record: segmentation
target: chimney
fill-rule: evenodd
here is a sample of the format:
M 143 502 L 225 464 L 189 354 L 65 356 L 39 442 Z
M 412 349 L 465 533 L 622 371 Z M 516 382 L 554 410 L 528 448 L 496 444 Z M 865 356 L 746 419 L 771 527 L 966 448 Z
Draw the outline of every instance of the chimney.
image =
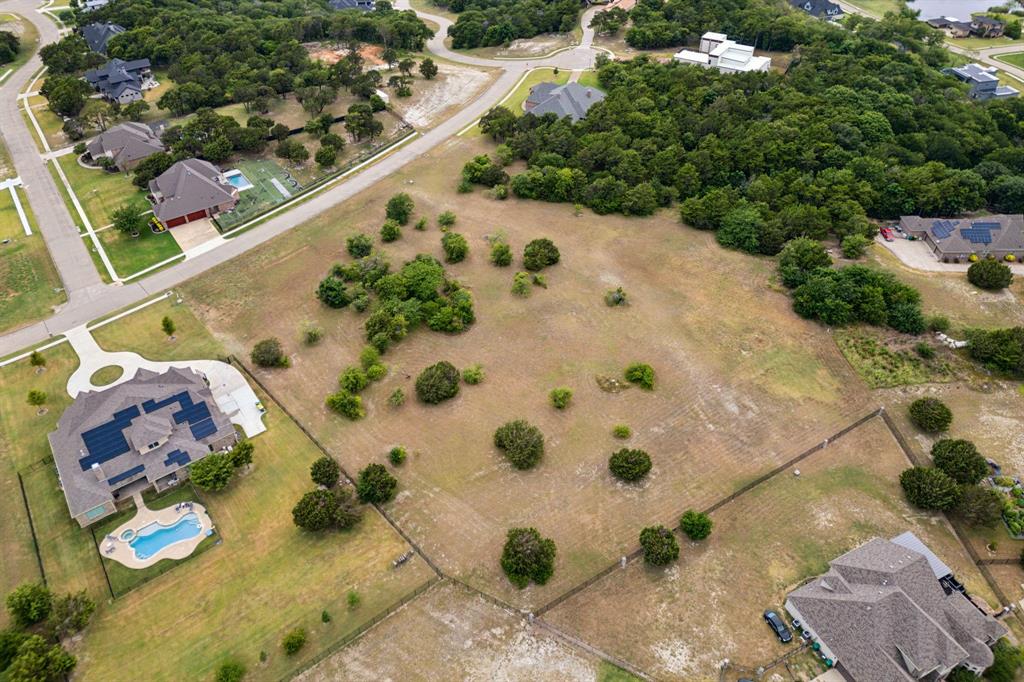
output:
M 98 463 L 94 463 L 90 466 L 92 471 L 96 476 L 98 481 L 104 481 L 106 477 L 105 477 L 101 468 Z

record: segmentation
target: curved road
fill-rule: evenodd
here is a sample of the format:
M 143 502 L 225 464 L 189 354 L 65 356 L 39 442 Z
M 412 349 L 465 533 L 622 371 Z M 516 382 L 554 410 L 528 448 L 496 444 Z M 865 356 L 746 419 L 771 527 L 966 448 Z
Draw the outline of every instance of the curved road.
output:
M 39 225 L 70 300 L 50 318 L 0 336 L 0 356 L 8 355 L 176 286 L 267 241 L 298 226 L 369 187 L 431 150 L 473 123 L 505 96 L 531 68 L 552 67 L 576 71 L 593 67 L 592 30 L 587 27 L 594 8 L 583 15 L 583 44 L 545 57 L 510 60 L 486 59 L 455 53 L 443 44 L 450 20 L 418 11 L 419 15 L 442 27 L 427 46 L 438 57 L 468 65 L 502 69 L 500 77 L 484 92 L 447 119 L 356 174 L 338 182 L 303 203 L 282 212 L 212 250 L 187 259 L 147 277 L 124 284 L 102 284 L 90 256 L 35 145 L 34 139 L 19 111 L 17 96 L 41 65 L 38 55 L 9 77 L 0 90 L 0 130 L 38 218 Z M 60 37 L 52 21 L 38 13 L 33 0 L 7 0 L 0 3 L 0 10 L 19 14 L 40 30 L 40 45 L 55 41 Z M 408 10 L 408 0 L 399 0 L 398 6 Z

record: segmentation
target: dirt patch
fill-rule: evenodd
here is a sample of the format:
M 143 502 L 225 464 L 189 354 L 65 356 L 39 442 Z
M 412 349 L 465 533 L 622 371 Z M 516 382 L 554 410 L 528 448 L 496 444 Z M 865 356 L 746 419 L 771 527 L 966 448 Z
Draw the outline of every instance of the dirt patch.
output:
M 497 77 L 497 73 L 443 63 L 438 63 L 438 75 L 430 81 L 418 77 L 413 85 L 413 95 L 409 98 L 392 97 L 392 105 L 395 111 L 416 128 L 427 128 L 447 118 L 450 111 L 463 105 L 473 99 L 488 86 Z
M 350 53 L 349 49 L 337 44 L 316 42 L 302 44 L 312 60 L 318 60 L 327 65 L 335 64 Z M 372 67 L 384 65 L 385 61 L 381 57 L 383 50 L 382 46 L 376 45 L 361 45 L 357 53 L 363 58 L 364 66 Z

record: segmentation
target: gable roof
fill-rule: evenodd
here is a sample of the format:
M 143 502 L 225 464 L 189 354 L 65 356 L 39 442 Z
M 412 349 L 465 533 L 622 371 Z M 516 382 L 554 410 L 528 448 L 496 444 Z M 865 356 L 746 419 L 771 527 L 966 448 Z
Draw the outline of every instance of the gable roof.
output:
M 119 25 L 110 23 L 94 23 L 86 25 L 82 29 L 82 36 L 91 50 L 98 53 L 105 54 L 107 49 L 107 44 L 111 38 L 121 33 L 125 32 L 125 28 Z
M 538 84 L 532 88 L 526 105 L 527 111 L 537 116 L 552 113 L 561 118 L 567 116 L 575 122 L 585 117 L 587 112 L 592 105 L 605 99 L 605 93 L 595 88 L 585 87 L 573 81 L 560 86 L 553 83 L 547 82 Z
M 982 25 L 994 27 L 1001 27 L 1005 26 L 1005 22 L 999 19 L 982 14 L 972 14 L 971 19 L 972 23 Z
M 834 17 L 841 16 L 843 12 L 840 6 L 831 0 L 790 0 L 790 4 L 794 7 L 802 10 L 815 17 Z
M 148 125 L 136 122 L 126 122 L 117 125 L 100 134 L 87 144 L 87 150 L 94 158 L 107 154 L 111 155 L 117 165 L 122 166 L 146 158 L 155 153 L 165 151 L 165 147 L 160 139 Z
M 154 206 L 154 215 L 163 222 L 201 210 L 210 209 L 232 201 L 237 197 L 234 188 L 221 182 L 221 172 L 217 167 L 206 161 L 194 158 L 177 162 L 162 174 L 149 183 L 149 189 L 157 200 Z
M 931 673 L 940 678 L 959 664 L 985 668 L 992 663 L 991 643 L 1006 634 L 1006 629 L 994 619 L 980 611 L 959 591 L 945 592 L 926 556 L 895 542 L 876 538 L 832 561 L 828 572 L 792 592 L 787 602 L 856 681 L 891 682 L 920 679 Z
M 141 93 L 143 71 L 150 68 L 150 59 L 143 59 L 127 61 L 115 58 L 109 61 L 101 67 L 85 72 L 85 78 L 87 82 L 107 97 L 116 98 L 126 90 L 135 90 Z
M 335 10 L 348 10 L 353 9 L 363 11 L 373 11 L 375 8 L 375 0 L 329 0 L 329 6 Z

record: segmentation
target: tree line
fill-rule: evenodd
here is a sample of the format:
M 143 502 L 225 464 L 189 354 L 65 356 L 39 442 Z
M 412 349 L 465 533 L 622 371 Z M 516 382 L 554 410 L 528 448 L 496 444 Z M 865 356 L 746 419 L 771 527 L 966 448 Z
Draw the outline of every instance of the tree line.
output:
M 455 49 L 502 45 L 520 38 L 528 38 L 544 33 L 562 32 L 567 33 L 573 30 L 578 20 L 581 4 L 578 0 L 432 0 L 434 5 L 459 13 L 457 21 L 448 30 Z

